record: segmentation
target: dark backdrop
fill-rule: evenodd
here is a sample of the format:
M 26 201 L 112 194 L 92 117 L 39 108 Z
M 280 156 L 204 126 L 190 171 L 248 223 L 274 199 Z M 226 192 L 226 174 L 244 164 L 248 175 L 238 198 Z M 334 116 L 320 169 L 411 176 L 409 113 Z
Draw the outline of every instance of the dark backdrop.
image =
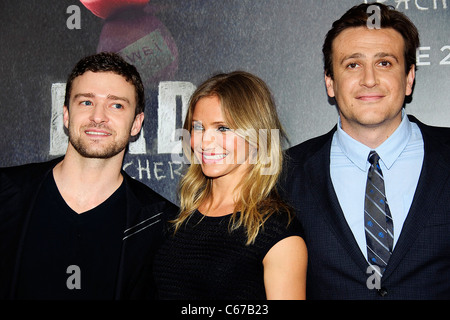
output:
M 131 145 L 124 162 L 125 171 L 176 203 L 176 187 L 182 167 L 169 153 L 181 151 L 174 134 L 182 125 L 183 114 L 190 94 L 198 84 L 213 74 L 240 69 L 254 73 L 264 79 L 272 89 L 281 119 L 293 145 L 328 131 L 337 121 L 336 107 L 329 103 L 324 87 L 321 50 L 324 37 L 333 22 L 352 6 L 361 2 L 350 0 L 227 0 L 222 1 L 202 0 L 153 0 L 148 5 L 131 10 L 120 7 L 115 15 L 111 15 L 108 8 L 122 1 L 108 1 L 98 9 L 88 8 L 80 1 L 64 0 L 25 1 L 1 1 L 0 38 L 0 166 L 8 166 L 51 159 L 64 153 L 67 139 L 62 126 L 62 97 L 67 76 L 73 66 L 81 57 L 102 50 L 111 50 L 119 52 L 138 67 L 145 81 L 147 97 L 145 126 L 141 137 Z M 424 123 L 450 127 L 450 0 L 386 0 L 381 2 L 394 6 L 408 15 L 420 30 L 421 40 L 413 99 L 406 107 L 407 112 L 415 115 Z

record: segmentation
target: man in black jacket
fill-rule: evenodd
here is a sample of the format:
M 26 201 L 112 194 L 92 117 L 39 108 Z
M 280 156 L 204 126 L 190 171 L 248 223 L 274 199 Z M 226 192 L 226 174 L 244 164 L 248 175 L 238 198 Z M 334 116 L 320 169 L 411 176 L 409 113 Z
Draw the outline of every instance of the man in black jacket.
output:
M 138 299 L 151 297 L 155 290 L 152 278 L 152 258 L 161 240 L 163 222 L 168 211 L 175 211 L 176 207 L 143 184 L 130 178 L 121 168 L 126 147 L 130 138 L 140 132 L 144 117 L 145 98 L 143 86 L 138 71 L 115 53 L 101 53 L 81 59 L 73 70 L 67 82 L 63 118 L 69 133 L 69 143 L 65 156 L 48 162 L 0 169 L 0 299 Z

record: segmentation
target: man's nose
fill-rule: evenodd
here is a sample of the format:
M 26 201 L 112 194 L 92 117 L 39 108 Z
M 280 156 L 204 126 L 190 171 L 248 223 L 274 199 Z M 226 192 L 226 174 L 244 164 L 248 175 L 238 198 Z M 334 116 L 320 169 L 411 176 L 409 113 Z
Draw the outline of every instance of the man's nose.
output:
M 106 108 L 103 104 L 99 103 L 101 104 L 96 104 L 93 108 L 91 113 L 90 120 L 96 123 L 100 123 L 107 122 L 108 120 L 107 111 L 106 113 Z
M 369 66 L 364 68 L 362 76 L 360 83 L 361 85 L 366 87 L 371 88 L 377 85 L 377 76 L 375 68 L 373 66 Z

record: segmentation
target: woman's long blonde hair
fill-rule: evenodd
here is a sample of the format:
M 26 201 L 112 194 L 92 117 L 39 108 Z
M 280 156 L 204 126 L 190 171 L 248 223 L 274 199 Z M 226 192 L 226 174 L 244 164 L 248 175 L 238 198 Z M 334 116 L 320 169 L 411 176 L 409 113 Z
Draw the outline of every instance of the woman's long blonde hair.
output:
M 285 203 L 281 201 L 276 190 L 276 185 L 282 169 L 283 158 L 282 143 L 286 136 L 279 120 L 271 93 L 264 81 L 252 74 L 242 71 L 237 71 L 227 74 L 219 74 L 209 79 L 199 86 L 191 97 L 183 128 L 188 132 L 192 132 L 192 116 L 197 102 L 204 97 L 217 96 L 221 103 L 222 112 L 228 125 L 237 133 L 244 132 L 243 138 L 252 146 L 256 148 L 257 154 L 251 163 L 249 172 L 243 177 L 236 188 L 241 188 L 230 223 L 230 231 L 234 230 L 242 226 L 246 227 L 247 239 L 247 244 L 253 243 L 267 218 L 276 212 L 284 212 L 290 215 L 289 209 Z M 181 226 L 210 195 L 212 186 L 212 179 L 205 176 L 202 171 L 201 165 L 194 161 L 194 157 L 189 139 L 185 139 L 183 143 L 184 154 L 191 164 L 179 184 L 180 206 L 180 215 L 173 221 L 176 232 Z

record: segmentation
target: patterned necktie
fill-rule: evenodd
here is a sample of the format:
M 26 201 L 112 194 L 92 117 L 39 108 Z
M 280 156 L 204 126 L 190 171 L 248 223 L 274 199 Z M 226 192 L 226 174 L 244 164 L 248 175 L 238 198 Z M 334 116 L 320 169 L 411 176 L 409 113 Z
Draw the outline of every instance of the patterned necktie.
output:
M 383 175 L 379 163 L 380 156 L 374 151 L 370 151 L 368 159 L 371 165 L 368 174 L 365 198 L 365 229 L 368 257 L 369 264 L 378 266 L 382 274 L 392 253 L 393 245 L 393 223 L 387 200 L 385 195 L 385 191 Z

